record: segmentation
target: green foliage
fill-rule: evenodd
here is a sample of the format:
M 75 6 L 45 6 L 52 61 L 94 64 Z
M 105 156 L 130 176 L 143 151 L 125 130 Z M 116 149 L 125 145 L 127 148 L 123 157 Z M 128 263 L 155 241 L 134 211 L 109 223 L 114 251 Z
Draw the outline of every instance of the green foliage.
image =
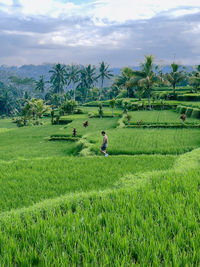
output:
M 116 100 L 115 99 L 111 99 L 113 100 L 110 100 L 109 104 L 112 109 L 112 116 L 114 116 L 114 109 L 116 104 Z
M 102 104 L 103 103 L 99 102 L 99 109 L 98 110 L 100 118 L 104 117 L 103 116 L 103 109 Z
M 193 86 L 196 93 L 197 93 L 200 86 L 200 65 L 198 65 L 196 69 L 193 73 L 192 76 L 189 77 L 189 83 Z
M 181 106 L 180 110 L 180 114 L 185 114 L 187 109 L 187 107 L 183 106 Z
M 62 111 L 67 114 L 73 114 L 78 105 L 76 101 L 72 100 L 68 101 L 64 101 L 66 102 L 62 103 L 61 108 Z
M 176 108 L 176 112 L 179 113 L 180 113 L 181 107 L 179 104 Z
M 191 117 L 191 116 L 193 109 L 189 107 L 187 107 L 185 114 L 187 117 Z
M 128 123 L 129 126 L 130 124 L 130 123 L 132 116 L 129 114 L 128 113 L 125 117 Z
M 191 118 L 196 118 L 200 119 L 200 109 L 194 108 L 193 108 L 191 116 Z
M 175 95 L 176 89 L 177 84 L 178 84 L 186 78 L 186 74 L 182 71 L 184 70 L 180 70 L 181 66 L 173 62 L 171 65 L 171 72 L 166 74 L 165 77 L 166 80 L 172 85 L 173 89 L 173 92 Z
M 50 78 L 50 82 L 52 85 L 54 92 L 54 93 L 58 94 L 62 94 L 64 91 L 64 86 L 66 82 L 65 79 L 65 75 L 66 71 L 65 66 L 58 63 L 59 64 L 54 65 L 52 70 L 49 71 L 49 73 L 52 73 Z
M 127 90 L 121 90 L 119 94 L 118 93 L 117 98 L 126 98 L 127 96 Z
M 44 77 L 45 76 L 41 75 L 39 81 L 37 81 L 35 86 L 35 90 L 41 93 L 44 93 L 45 89 L 45 84 Z

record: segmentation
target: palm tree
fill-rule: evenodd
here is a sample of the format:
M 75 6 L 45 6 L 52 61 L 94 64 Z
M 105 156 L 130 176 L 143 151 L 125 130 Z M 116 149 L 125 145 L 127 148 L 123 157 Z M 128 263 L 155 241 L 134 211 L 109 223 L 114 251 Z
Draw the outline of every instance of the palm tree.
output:
M 179 71 L 179 70 L 181 66 L 173 62 L 171 65 L 172 72 L 171 70 L 171 72 L 166 74 L 165 76 L 167 81 L 173 86 L 173 92 L 175 95 L 176 91 L 175 91 L 176 89 L 176 85 L 185 79 L 186 76 L 185 75 L 183 71 Z
M 198 88 L 200 87 L 200 65 L 198 65 L 195 71 L 194 73 L 193 71 L 193 75 L 189 77 L 189 83 L 193 86 L 196 93 L 198 92 Z
M 86 79 L 86 81 L 88 89 L 90 89 L 94 86 L 94 82 L 98 81 L 97 80 L 96 73 L 96 67 L 91 65 L 90 63 L 89 65 L 85 67 Z
M 50 83 L 52 83 L 54 92 L 61 95 L 64 91 L 64 86 L 66 82 L 65 78 L 65 74 L 66 70 L 65 71 L 65 66 L 58 63 L 59 64 L 54 65 L 52 70 L 49 71 L 49 73 L 53 73 L 52 74 L 50 78 Z M 61 98 L 60 99 L 61 101 Z
M 36 81 L 36 83 L 35 90 L 41 93 L 44 93 L 45 89 L 45 84 L 44 77 L 45 76 L 41 75 L 39 81 Z
M 158 81 L 158 77 L 157 77 L 155 72 L 154 71 L 154 63 L 153 56 L 152 55 L 148 56 L 145 56 L 145 61 L 141 66 L 141 71 L 134 71 L 134 75 L 137 81 L 139 87 L 145 88 L 144 89 L 144 93 L 145 91 L 148 97 L 148 101 L 149 109 L 151 109 L 151 106 L 150 99 L 153 87 L 157 82 Z
M 113 86 L 117 86 L 119 88 L 127 90 L 127 97 L 129 97 L 133 96 L 133 89 L 135 85 L 135 84 L 132 83 L 134 75 L 134 71 L 130 68 L 128 67 L 126 67 L 122 69 L 121 73 L 117 76 L 113 85 Z
M 74 101 L 76 97 L 76 93 L 75 95 L 76 88 L 75 85 L 79 80 L 79 72 L 80 74 L 79 66 L 72 64 L 72 65 L 67 67 L 66 77 L 68 82 L 67 85 L 68 83 L 68 87 L 71 83 L 73 88 L 74 94 Z
M 105 78 L 109 79 L 114 76 L 113 75 L 111 72 L 113 71 L 109 70 L 109 65 L 107 65 L 103 60 L 100 64 L 99 70 L 100 74 L 97 77 L 98 80 L 100 77 L 101 81 L 101 88 L 100 92 L 99 99 L 101 99 L 103 87 L 104 82 Z
M 90 64 L 88 66 L 84 67 L 80 70 L 80 75 L 79 82 L 77 86 L 78 90 L 79 88 L 85 100 L 87 99 L 87 95 L 89 90 L 93 87 L 94 87 L 94 83 L 97 81 L 96 72 L 96 68 Z

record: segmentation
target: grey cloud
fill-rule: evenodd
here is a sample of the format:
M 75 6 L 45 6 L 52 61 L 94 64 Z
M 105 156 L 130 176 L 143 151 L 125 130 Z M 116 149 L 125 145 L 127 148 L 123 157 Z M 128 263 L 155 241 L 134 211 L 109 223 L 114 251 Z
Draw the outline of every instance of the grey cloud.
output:
M 135 65 L 142 61 L 145 54 L 153 54 L 159 59 L 167 63 L 172 61 L 175 53 L 177 60 L 183 63 L 199 64 L 200 59 L 199 55 L 200 33 L 200 29 L 194 32 L 194 28 L 200 23 L 200 13 L 176 18 L 170 17 L 163 13 L 158 16 L 148 20 L 138 21 L 129 21 L 123 24 L 109 24 L 102 26 L 98 26 L 89 18 L 79 18 L 77 17 L 53 19 L 48 17 L 21 18 L 17 16 L 10 16 L 1 12 L 0 17 L 0 41 L 1 45 L 0 54 L 0 64 L 18 65 L 23 64 L 39 64 L 45 62 L 56 62 L 69 63 L 74 62 L 84 64 L 90 63 L 95 64 L 101 60 L 105 60 L 113 66 Z M 48 42 L 50 36 L 61 30 L 64 34 L 63 38 L 66 38 L 66 42 L 56 43 Z M 41 43 L 41 39 L 46 39 L 45 43 Z M 11 34 L 12 30 L 15 33 Z

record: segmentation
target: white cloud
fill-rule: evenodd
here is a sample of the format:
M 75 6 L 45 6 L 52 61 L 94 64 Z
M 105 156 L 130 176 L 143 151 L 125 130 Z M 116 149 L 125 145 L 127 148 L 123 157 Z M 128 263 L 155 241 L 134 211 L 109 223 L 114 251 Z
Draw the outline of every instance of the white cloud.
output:
M 11 0 L 0 0 L 0 4 L 11 6 L 13 3 L 13 1 Z
M 175 10 L 170 13 L 170 15 L 172 15 L 174 17 L 178 17 L 186 15 L 195 14 L 199 12 L 200 12 L 200 8 L 188 9 L 186 9 L 182 8 L 184 9 Z
M 102 19 L 107 19 L 113 21 L 123 22 L 128 20 L 147 19 L 151 18 L 157 14 L 164 11 L 168 11 L 171 9 L 182 9 L 185 7 L 196 7 L 195 13 L 198 7 L 200 8 L 200 0 L 167 0 L 169 1 L 163 0 L 107 0 L 95 0 L 95 8 L 90 12 L 95 16 Z M 190 14 L 189 9 L 186 13 L 186 8 L 184 14 Z M 181 14 L 183 14 L 183 10 L 182 12 Z
M 102 36 L 102 33 L 97 30 L 99 29 L 90 29 L 92 28 L 86 29 L 76 29 L 78 28 L 72 26 L 71 29 L 61 29 L 57 31 L 45 34 L 38 35 L 39 37 L 39 45 L 51 45 L 67 47 L 91 47 L 104 46 L 112 48 L 110 49 L 115 49 L 121 46 L 121 43 L 127 40 L 129 40 L 129 36 L 128 32 L 123 32 L 120 30 L 114 30 L 113 32 L 109 32 L 109 34 Z
M 21 31 L 11 30 L 13 31 L 9 30 L 4 30 L 0 31 L 0 33 L 2 33 L 8 35 L 12 35 L 12 36 L 14 35 L 21 36 L 19 35 L 24 36 L 34 36 L 36 35 L 32 32 Z
M 21 3 L 22 8 L 21 10 L 24 15 L 48 15 L 51 17 L 58 17 L 59 15 L 63 15 L 68 16 L 72 15 L 75 10 L 79 9 L 79 7 L 72 2 L 63 3 L 53 0 L 19 0 L 20 5 Z
M 43 15 L 55 18 L 61 17 L 78 16 L 82 17 L 87 16 L 91 17 L 96 25 L 102 26 L 104 24 L 108 24 L 104 21 L 111 22 L 124 22 L 128 20 L 132 20 L 149 19 L 153 17 L 162 12 L 169 13 L 169 16 L 179 16 L 196 13 L 200 10 L 200 0 L 91 0 L 89 3 L 84 1 L 78 4 L 74 4 L 74 0 L 70 0 L 66 2 L 59 0 L 18 0 L 19 4 L 21 5 L 20 12 L 27 17 L 28 16 L 32 16 Z M 4 3 L 4 6 L 0 8 L 9 13 L 9 11 L 5 9 L 12 5 L 13 1 L 11 0 L 0 0 L 0 3 Z M 13 10 L 13 15 L 15 14 L 15 10 Z M 171 9 L 176 9 L 174 11 Z

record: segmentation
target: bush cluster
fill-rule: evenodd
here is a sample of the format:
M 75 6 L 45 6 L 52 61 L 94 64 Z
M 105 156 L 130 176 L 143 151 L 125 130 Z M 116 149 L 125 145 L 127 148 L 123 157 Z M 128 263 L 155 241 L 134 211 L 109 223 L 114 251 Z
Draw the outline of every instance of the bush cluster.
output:
M 182 106 L 178 106 L 177 105 L 176 112 L 180 114 L 184 114 L 188 117 L 200 119 L 200 109 L 192 107 Z

